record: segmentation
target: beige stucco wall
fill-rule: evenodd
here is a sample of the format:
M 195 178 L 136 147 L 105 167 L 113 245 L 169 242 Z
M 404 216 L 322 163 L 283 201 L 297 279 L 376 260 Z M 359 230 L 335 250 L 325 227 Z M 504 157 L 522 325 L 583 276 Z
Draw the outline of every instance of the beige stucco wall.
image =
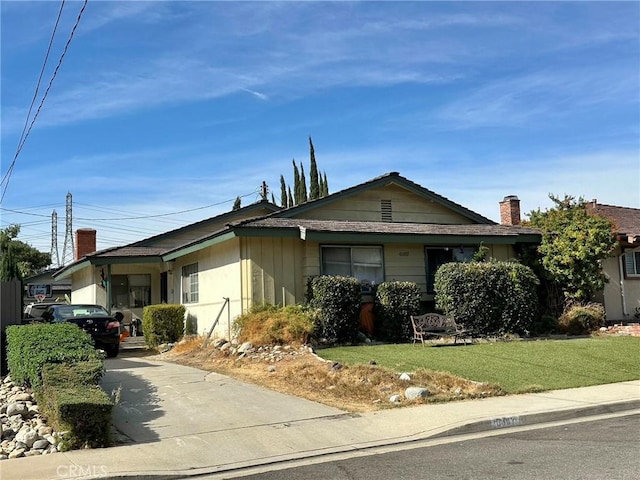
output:
M 621 283 L 620 266 L 620 257 L 617 255 L 603 261 L 602 267 L 609 281 L 605 286 L 602 296 L 605 307 L 607 320 L 612 322 L 619 321 L 630 321 L 634 320 L 635 309 L 640 307 L 640 278 L 623 278 Z M 623 291 L 624 293 L 624 302 L 626 305 L 626 315 L 623 306 Z
M 100 288 L 96 283 L 99 283 L 99 274 L 95 274 L 96 270 L 94 267 L 89 267 L 78 271 L 72 275 L 72 281 L 71 302 L 76 304 L 80 303 L 105 305 L 106 297 L 104 296 L 101 298 L 102 304 L 97 295 Z M 98 275 L 98 279 L 97 281 L 95 275 Z

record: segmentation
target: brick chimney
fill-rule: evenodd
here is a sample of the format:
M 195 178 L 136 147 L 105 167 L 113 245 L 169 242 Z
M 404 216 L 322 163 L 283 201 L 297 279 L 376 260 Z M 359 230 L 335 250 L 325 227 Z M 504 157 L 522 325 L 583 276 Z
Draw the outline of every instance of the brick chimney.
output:
M 520 225 L 521 221 L 520 214 L 520 202 L 519 198 L 515 195 L 510 195 L 505 197 L 499 204 L 500 206 L 501 225 Z
M 96 251 L 96 230 L 94 229 L 85 228 L 76 230 L 75 247 L 75 260 L 78 260 L 83 257 Z

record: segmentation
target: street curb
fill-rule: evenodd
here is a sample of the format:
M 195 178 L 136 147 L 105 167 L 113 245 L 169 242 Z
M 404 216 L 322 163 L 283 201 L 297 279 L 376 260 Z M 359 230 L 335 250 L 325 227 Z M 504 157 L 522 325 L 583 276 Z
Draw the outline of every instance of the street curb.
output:
M 584 417 L 621 412 L 627 410 L 633 410 L 640 409 L 640 400 L 631 400 L 619 402 L 583 407 L 571 408 L 562 410 L 520 415 L 496 417 L 473 422 L 438 433 L 427 438 L 438 438 L 477 433 L 494 430 L 506 429 L 512 427 L 516 427 L 561 421 Z
M 336 454 L 351 452 L 359 452 L 392 445 L 407 445 L 422 441 L 478 433 L 495 430 L 506 430 L 510 428 L 569 420 L 586 417 L 617 413 L 630 410 L 640 410 L 640 399 L 612 403 L 530 414 L 490 418 L 470 423 L 431 435 L 425 435 L 420 438 L 411 438 L 379 441 L 357 446 L 337 447 L 331 451 L 308 452 L 303 456 L 291 455 L 290 458 L 268 459 L 256 463 L 222 469 L 214 467 L 205 468 L 190 472 L 168 472 L 155 475 L 122 472 L 122 474 L 102 477 L 102 480 L 171 480 L 195 478 L 210 475 L 223 475 L 258 467 L 281 464 L 306 459 L 319 458 Z

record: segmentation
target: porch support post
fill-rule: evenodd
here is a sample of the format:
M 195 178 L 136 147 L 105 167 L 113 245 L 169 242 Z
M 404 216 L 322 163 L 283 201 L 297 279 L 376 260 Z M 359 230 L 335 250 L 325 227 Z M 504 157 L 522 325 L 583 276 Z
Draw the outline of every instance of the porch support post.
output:
M 107 303 L 106 307 L 109 314 L 111 314 L 112 302 L 112 287 L 111 268 L 111 264 L 107 264 L 107 280 L 106 297 Z

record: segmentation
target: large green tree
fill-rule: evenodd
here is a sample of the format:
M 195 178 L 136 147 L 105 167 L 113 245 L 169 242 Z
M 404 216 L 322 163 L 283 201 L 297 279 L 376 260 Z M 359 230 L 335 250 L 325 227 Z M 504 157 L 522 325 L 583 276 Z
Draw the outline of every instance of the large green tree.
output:
M 539 258 L 545 274 L 558 285 L 567 301 L 584 303 L 590 300 L 595 293 L 603 290 L 606 280 L 601 265 L 602 260 L 612 255 L 616 246 L 614 228 L 611 221 L 588 210 L 584 199 L 565 195 L 563 199 L 549 195 L 555 206 L 545 211 L 538 210 L 530 212 L 530 219 L 524 223 L 542 230 L 542 241 L 538 249 Z
M 3 275 L 13 275 L 12 278 L 25 278 L 36 274 L 48 267 L 51 263 L 51 259 L 50 254 L 41 252 L 28 244 L 17 239 L 20 229 L 20 225 L 11 225 L 3 229 L 0 229 L 0 251 Z M 15 274 L 15 267 L 18 272 L 18 277 Z

